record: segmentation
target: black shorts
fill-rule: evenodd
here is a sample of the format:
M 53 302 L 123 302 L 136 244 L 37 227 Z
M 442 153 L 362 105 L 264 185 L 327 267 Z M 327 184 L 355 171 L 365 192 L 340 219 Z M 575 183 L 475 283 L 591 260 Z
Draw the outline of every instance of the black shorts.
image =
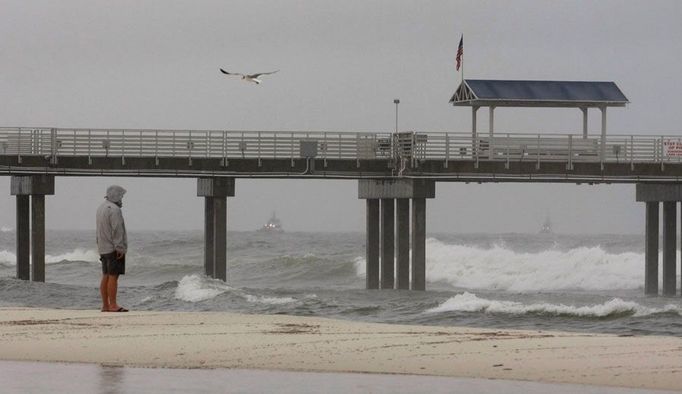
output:
M 102 263 L 102 273 L 105 275 L 121 275 L 125 274 L 125 255 L 120 259 L 116 259 L 116 252 L 100 255 L 100 260 Z

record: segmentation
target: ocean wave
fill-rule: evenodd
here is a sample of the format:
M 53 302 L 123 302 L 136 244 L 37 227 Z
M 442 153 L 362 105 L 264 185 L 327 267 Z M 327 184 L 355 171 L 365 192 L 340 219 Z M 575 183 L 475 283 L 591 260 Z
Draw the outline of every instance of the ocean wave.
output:
M 353 262 L 355 267 L 356 273 L 357 276 L 361 276 L 362 277 L 366 276 L 366 259 L 363 257 L 359 256 L 355 258 Z
M 179 281 L 175 293 L 175 298 L 183 301 L 192 302 L 199 302 L 214 298 L 232 289 L 222 281 L 195 274 L 185 276 Z
M 97 251 L 93 250 L 88 250 L 80 248 L 77 248 L 73 251 L 62 254 L 56 255 L 45 255 L 46 263 L 56 263 L 64 261 L 76 261 L 95 262 L 99 262 L 100 255 Z
M 345 259 L 340 259 L 321 257 L 311 253 L 303 255 L 285 255 L 274 257 L 256 264 L 249 265 L 248 268 L 250 276 L 259 278 L 262 281 L 279 283 L 279 282 L 302 281 L 308 282 L 315 281 L 337 281 L 341 278 L 348 278 L 355 279 L 355 267 L 353 262 Z
M 48 264 L 59 263 L 65 261 L 75 261 L 98 262 L 100 257 L 97 251 L 80 248 L 77 248 L 72 251 L 61 254 L 53 255 L 45 254 L 45 262 Z M 16 265 L 16 254 L 6 250 L 2 250 L 0 253 L 0 263 L 12 265 Z
M 212 299 L 220 295 L 228 292 L 242 298 L 248 302 L 254 303 L 276 305 L 286 304 L 296 302 L 296 299 L 289 297 L 272 297 L 248 294 L 241 290 L 229 286 L 223 281 L 196 274 L 184 276 L 178 283 L 175 292 L 175 298 L 183 301 L 196 303 Z
M 644 255 L 640 253 L 608 253 L 600 247 L 583 247 L 571 249 L 567 251 L 553 250 L 531 253 L 514 251 L 498 245 L 488 249 L 472 246 L 446 244 L 436 239 L 428 238 L 426 244 L 426 279 L 430 282 L 444 282 L 456 287 L 474 289 L 494 289 L 518 292 L 529 291 L 550 291 L 575 289 L 592 290 L 641 289 L 644 279 Z M 355 261 L 356 274 L 364 277 L 366 260 L 359 256 Z
M 279 305 L 291 303 L 298 301 L 294 298 L 288 297 L 276 297 L 256 296 L 247 294 L 243 294 L 243 296 L 248 302 L 275 305 Z
M 458 312 L 478 312 L 520 315 L 528 314 L 581 317 L 588 318 L 601 318 L 628 315 L 635 316 L 645 316 L 660 313 L 676 313 L 682 316 L 682 309 L 678 306 L 670 304 L 662 308 L 650 308 L 631 301 L 625 301 L 619 298 L 615 298 L 601 304 L 582 306 L 576 306 L 560 304 L 542 303 L 524 304 L 519 302 L 492 300 L 478 297 L 474 294 L 466 292 L 457 295 L 447 300 L 438 306 L 427 310 L 428 313 Z
M 12 265 L 16 265 L 16 255 L 13 253 L 5 250 L 1 250 L 0 253 L 0 263 Z

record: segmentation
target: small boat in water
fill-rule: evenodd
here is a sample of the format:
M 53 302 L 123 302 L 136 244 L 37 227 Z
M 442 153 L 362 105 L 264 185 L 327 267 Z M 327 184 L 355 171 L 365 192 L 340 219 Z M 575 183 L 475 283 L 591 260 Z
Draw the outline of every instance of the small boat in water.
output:
M 257 231 L 262 232 L 282 232 L 284 231 L 282 227 L 281 221 L 277 218 L 275 212 L 273 212 L 271 218 Z

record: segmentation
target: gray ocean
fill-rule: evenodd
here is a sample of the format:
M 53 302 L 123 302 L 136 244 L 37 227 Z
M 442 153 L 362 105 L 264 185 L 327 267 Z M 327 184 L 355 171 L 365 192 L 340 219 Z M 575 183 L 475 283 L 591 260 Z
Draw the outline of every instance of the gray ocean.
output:
M 227 283 L 203 276 L 203 235 L 201 231 L 131 231 L 126 275 L 120 280 L 119 303 L 133 310 L 218 311 L 329 317 L 349 320 L 407 324 L 555 330 L 608 333 L 624 335 L 682 335 L 682 297 L 647 297 L 643 296 L 644 250 L 643 236 L 620 235 L 456 234 L 429 234 L 427 241 L 427 292 L 365 290 L 364 233 L 229 232 Z M 15 280 L 15 237 L 11 228 L 0 231 L 0 306 L 98 309 L 100 268 L 92 231 L 48 231 L 46 237 L 46 284 Z

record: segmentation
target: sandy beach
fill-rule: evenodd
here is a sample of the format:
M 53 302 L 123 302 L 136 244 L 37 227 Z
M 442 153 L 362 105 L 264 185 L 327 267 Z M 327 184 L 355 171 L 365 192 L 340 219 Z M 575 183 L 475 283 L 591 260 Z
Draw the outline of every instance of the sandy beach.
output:
M 645 336 L 640 337 L 537 331 L 504 330 L 376 324 L 317 318 L 276 315 L 252 315 L 210 312 L 150 312 L 102 313 L 98 311 L 16 308 L 0 308 L 0 360 L 77 362 L 136 367 L 201 368 L 229 368 L 332 372 L 355 372 L 523 380 L 540 382 L 569 383 L 640 388 L 682 390 L 682 338 Z

